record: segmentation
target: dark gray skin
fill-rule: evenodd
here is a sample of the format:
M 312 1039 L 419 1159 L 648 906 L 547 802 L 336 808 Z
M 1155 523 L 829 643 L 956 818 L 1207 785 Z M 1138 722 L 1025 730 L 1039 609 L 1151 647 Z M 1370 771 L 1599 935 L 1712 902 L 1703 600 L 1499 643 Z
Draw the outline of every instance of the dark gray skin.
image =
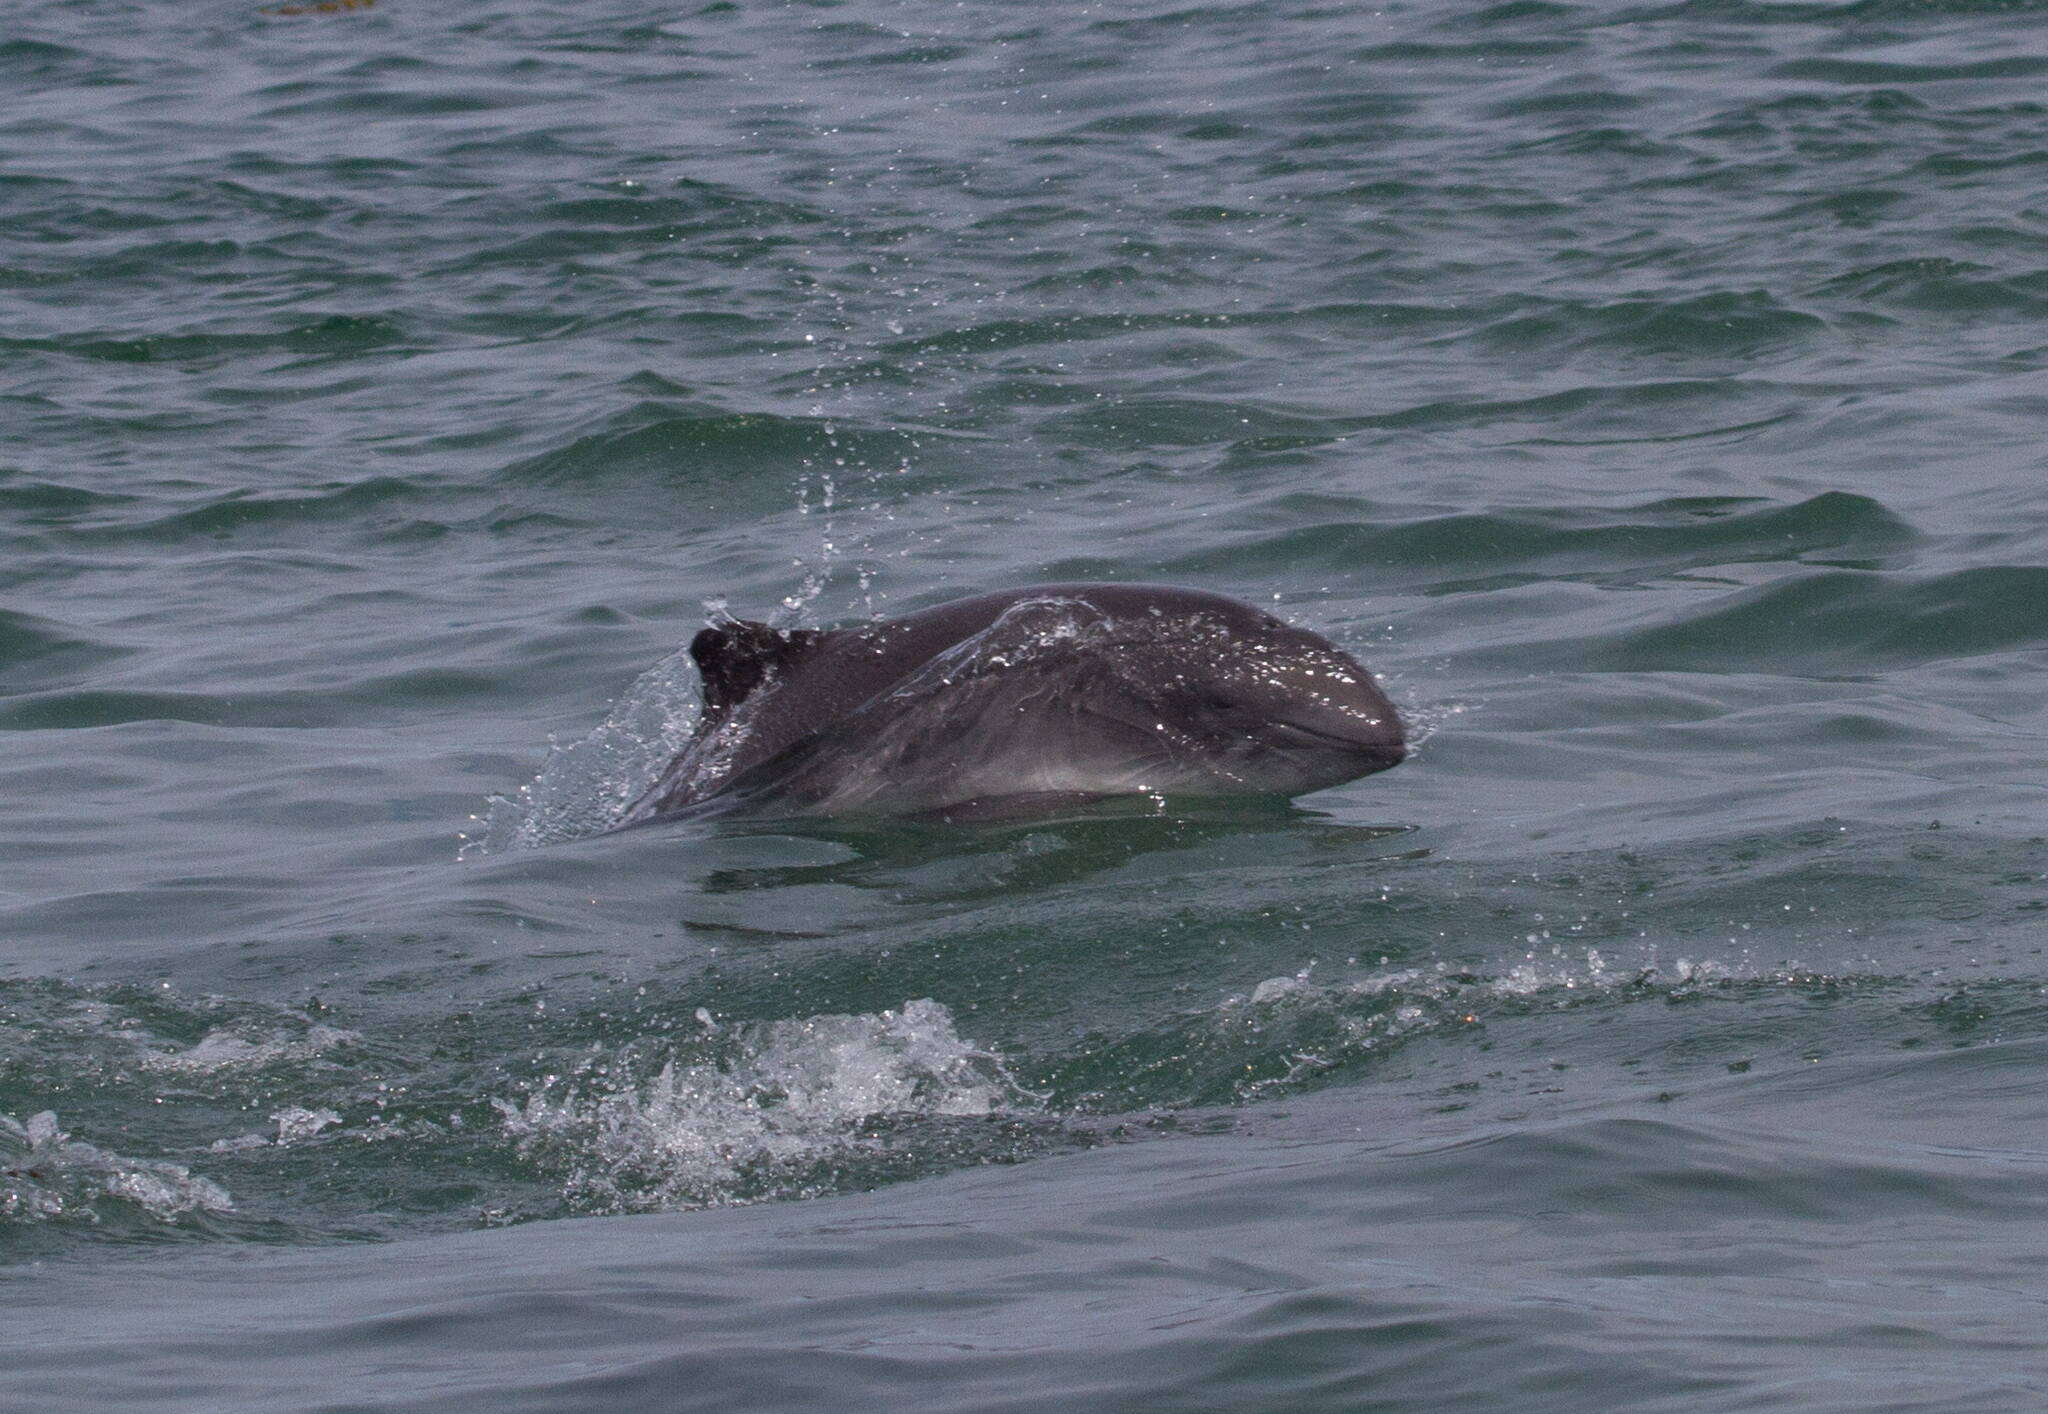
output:
M 1324 638 L 1222 595 L 1164 585 L 1045 584 L 965 598 L 896 619 L 831 630 L 780 630 L 740 620 L 705 628 L 689 647 L 704 679 L 704 714 L 693 737 L 621 823 L 733 811 L 767 815 L 1009 815 L 1112 796 L 1302 794 L 1393 767 L 1407 754 L 1399 714 L 1361 663 Z

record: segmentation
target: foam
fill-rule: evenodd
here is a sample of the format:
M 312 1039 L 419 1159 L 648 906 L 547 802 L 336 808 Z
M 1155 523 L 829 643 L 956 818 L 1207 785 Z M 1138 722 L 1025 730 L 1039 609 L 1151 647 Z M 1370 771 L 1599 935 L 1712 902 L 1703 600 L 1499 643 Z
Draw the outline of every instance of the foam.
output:
M 146 1069 L 167 1073 L 210 1074 L 233 1070 L 258 1069 L 283 1061 L 300 1062 L 310 1060 L 333 1048 L 360 1041 L 359 1032 L 316 1024 L 297 1037 L 277 1033 L 255 1040 L 224 1029 L 211 1030 L 187 1050 L 151 1053 L 141 1060 Z
M 233 1199 L 223 1187 L 175 1163 L 129 1158 L 74 1139 L 62 1130 L 55 1112 L 42 1111 L 21 1122 L 0 1114 L 0 1219 L 33 1222 L 67 1219 L 99 1222 L 105 1216 L 104 1201 L 111 1198 L 133 1204 L 153 1219 L 169 1222 L 191 1212 L 223 1212 L 233 1210 Z

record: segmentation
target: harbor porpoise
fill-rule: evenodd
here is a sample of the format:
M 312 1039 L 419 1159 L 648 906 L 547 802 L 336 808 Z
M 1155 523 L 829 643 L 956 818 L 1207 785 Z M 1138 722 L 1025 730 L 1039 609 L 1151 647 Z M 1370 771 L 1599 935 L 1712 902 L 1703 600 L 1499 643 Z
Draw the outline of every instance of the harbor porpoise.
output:
M 737 812 L 777 816 L 1029 814 L 1033 809 L 1114 796 L 1301 794 L 1393 767 L 1407 754 L 1402 720 L 1364 665 L 1326 639 L 1221 594 L 1159 585 L 1059 583 L 981 594 L 892 619 L 829 630 L 781 629 L 739 619 L 716 623 L 696 635 L 689 649 L 703 679 L 703 711 L 692 738 L 620 820 L 624 827 L 680 815 Z

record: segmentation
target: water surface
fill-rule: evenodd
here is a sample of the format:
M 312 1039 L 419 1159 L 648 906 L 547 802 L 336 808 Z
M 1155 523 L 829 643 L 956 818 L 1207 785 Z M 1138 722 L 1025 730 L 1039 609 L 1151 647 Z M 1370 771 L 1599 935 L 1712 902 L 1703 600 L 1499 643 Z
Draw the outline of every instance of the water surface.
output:
M 0 409 L 0 789 L 0 1271 L 5 1397 L 44 1410 L 682 1409 L 2033 1409 L 2048 1395 L 2042 1216 L 2048 515 L 2039 432 L 2048 404 L 2048 51 L 2037 5 L 1997 3 L 1019 6 L 895 4 L 160 6 L 95 1 L 22 13 L 0 43 Z M 912 822 L 679 824 L 605 837 L 695 712 L 682 643 L 714 610 L 825 625 L 1044 579 L 1176 581 L 1240 596 L 1331 636 L 1374 666 L 1425 739 L 1400 770 L 1295 801 L 1121 809 L 962 830 Z

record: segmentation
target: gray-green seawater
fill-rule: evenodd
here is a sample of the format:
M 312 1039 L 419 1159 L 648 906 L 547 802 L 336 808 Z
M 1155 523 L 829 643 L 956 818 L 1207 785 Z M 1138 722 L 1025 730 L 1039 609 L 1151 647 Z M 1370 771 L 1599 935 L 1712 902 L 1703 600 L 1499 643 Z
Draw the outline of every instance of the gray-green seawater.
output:
M 81 1410 L 2038 1410 L 2048 1398 L 2048 457 L 2048 7 L 2012 0 L 1429 4 L 428 3 L 342 9 L 85 1 L 11 11 L 0 46 L 0 1212 L 0 1405 Z M 1118 808 L 998 826 L 729 823 L 598 834 L 690 722 L 693 687 L 674 653 L 712 607 L 823 624 L 1039 579 L 1173 580 L 1242 596 L 1333 636 L 1374 665 L 1427 739 L 1400 770 L 1294 802 Z

